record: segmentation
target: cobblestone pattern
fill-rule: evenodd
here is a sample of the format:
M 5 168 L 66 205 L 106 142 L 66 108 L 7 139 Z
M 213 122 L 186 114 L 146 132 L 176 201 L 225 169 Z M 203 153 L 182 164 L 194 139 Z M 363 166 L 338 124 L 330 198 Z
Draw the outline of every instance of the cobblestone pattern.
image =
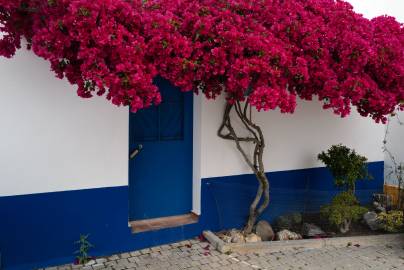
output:
M 329 270 L 352 269 L 358 270 L 367 269 L 378 269 L 382 270 L 393 269 L 404 269 L 404 246 L 357 247 L 355 246 L 342 248 L 330 247 L 322 249 L 311 249 L 269 253 L 262 251 L 258 253 L 240 254 L 235 253 L 229 254 L 222 254 L 212 249 L 208 243 L 197 240 L 190 240 L 169 245 L 165 245 L 148 249 L 101 258 L 92 261 L 85 266 L 69 265 L 48 268 L 44 270 L 121 270 L 125 269 L 140 270 L 175 270 L 182 269 L 197 270 L 212 269 L 229 270 L 233 269 L 292 270 Z

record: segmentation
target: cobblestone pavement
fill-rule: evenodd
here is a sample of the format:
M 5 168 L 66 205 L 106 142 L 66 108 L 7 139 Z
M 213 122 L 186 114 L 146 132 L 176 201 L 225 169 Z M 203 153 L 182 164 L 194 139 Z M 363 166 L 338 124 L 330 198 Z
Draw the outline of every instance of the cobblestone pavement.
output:
M 69 270 L 73 269 L 90 270 L 97 270 L 101 269 L 112 270 L 132 269 L 133 270 L 168 270 L 187 269 L 192 270 L 215 269 L 226 270 L 233 269 L 302 270 L 306 269 L 313 270 L 328 270 L 351 269 L 359 270 L 366 269 L 378 269 L 382 270 L 393 269 L 404 269 L 404 250 L 402 246 L 356 247 L 355 246 L 342 248 L 330 247 L 319 249 L 315 249 L 297 250 L 285 252 L 268 253 L 264 251 L 258 253 L 240 254 L 235 253 L 227 254 L 222 254 L 212 249 L 208 243 L 197 240 L 190 240 L 169 245 L 165 245 L 148 249 L 115 255 L 104 258 L 99 258 L 85 266 L 66 265 L 57 267 L 47 268 L 44 270 Z

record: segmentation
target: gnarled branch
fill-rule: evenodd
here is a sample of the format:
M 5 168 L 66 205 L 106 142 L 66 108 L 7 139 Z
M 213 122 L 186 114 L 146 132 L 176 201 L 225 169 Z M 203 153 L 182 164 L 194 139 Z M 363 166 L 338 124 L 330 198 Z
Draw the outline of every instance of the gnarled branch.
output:
M 263 133 L 260 127 L 252 121 L 250 104 L 246 101 L 243 107 L 239 100 L 233 104 L 227 103 L 224 112 L 222 122 L 218 130 L 218 136 L 224 139 L 234 141 L 238 150 L 247 164 L 256 176 L 259 183 L 258 189 L 255 197 L 250 206 L 248 219 L 244 229 L 244 233 L 247 234 L 251 233 L 258 218 L 268 206 L 270 197 L 269 190 L 269 182 L 266 176 L 263 159 L 265 144 Z M 233 126 L 231 119 L 231 114 L 233 107 L 237 117 L 241 120 L 244 128 L 248 131 L 249 135 L 247 136 L 239 136 Z M 243 148 L 242 143 L 250 143 L 254 144 L 254 148 L 252 156 L 248 155 L 245 149 Z

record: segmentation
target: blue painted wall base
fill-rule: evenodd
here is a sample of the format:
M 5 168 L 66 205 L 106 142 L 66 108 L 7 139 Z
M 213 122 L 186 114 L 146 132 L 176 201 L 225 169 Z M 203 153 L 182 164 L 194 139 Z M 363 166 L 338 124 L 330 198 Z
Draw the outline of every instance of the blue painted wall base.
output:
M 257 184 L 254 175 L 233 176 L 202 179 L 202 214 L 199 223 L 171 229 L 135 234 L 131 234 L 128 224 L 128 187 L 116 187 L 5 197 L 0 197 L 0 251 L 2 255 L 2 266 L 6 269 L 31 269 L 53 265 L 69 263 L 74 260 L 74 251 L 78 248 L 74 244 L 81 234 L 90 234 L 89 239 L 95 246 L 91 255 L 100 256 L 129 251 L 190 238 L 199 235 L 202 230 L 208 229 L 217 231 L 226 228 L 241 227 L 247 216 L 249 204 L 254 196 Z M 333 185 L 331 174 L 324 168 L 307 169 L 267 173 L 271 183 L 271 204 L 262 217 L 271 220 L 278 216 L 291 211 L 310 212 L 318 211 L 320 206 L 329 202 L 338 191 Z M 374 162 L 369 164 L 369 170 L 375 179 L 368 181 L 359 181 L 357 187 L 357 197 L 365 204 L 370 202 L 372 193 L 383 191 L 383 162 Z

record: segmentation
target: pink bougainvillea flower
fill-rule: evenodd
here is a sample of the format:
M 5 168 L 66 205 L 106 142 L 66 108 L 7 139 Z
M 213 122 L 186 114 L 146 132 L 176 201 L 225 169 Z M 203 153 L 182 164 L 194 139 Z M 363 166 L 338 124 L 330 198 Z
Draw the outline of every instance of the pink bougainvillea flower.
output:
M 339 0 L 177 0 L 173 1 L 153 0 L 149 1 L 101 0 L 97 1 L 83 0 L 0 0 L 0 55 L 11 58 L 21 46 L 21 41 L 24 37 L 35 54 L 49 61 L 52 69 L 59 78 L 66 78 L 72 84 L 77 86 L 77 95 L 87 98 L 97 95 L 103 95 L 117 106 L 130 106 L 132 112 L 161 102 L 161 97 L 157 87 L 152 83 L 155 76 L 160 75 L 185 91 L 201 92 L 208 98 L 215 98 L 223 93 L 229 102 L 248 101 L 259 110 L 279 109 L 283 113 L 292 113 L 296 106 L 296 97 L 308 100 L 316 98 L 323 102 L 325 109 L 331 109 L 338 115 L 347 116 L 354 106 L 362 116 L 372 116 L 377 121 L 386 121 L 386 115 L 404 107 L 404 27 L 392 17 L 384 16 L 369 20 L 354 12 L 350 4 Z

